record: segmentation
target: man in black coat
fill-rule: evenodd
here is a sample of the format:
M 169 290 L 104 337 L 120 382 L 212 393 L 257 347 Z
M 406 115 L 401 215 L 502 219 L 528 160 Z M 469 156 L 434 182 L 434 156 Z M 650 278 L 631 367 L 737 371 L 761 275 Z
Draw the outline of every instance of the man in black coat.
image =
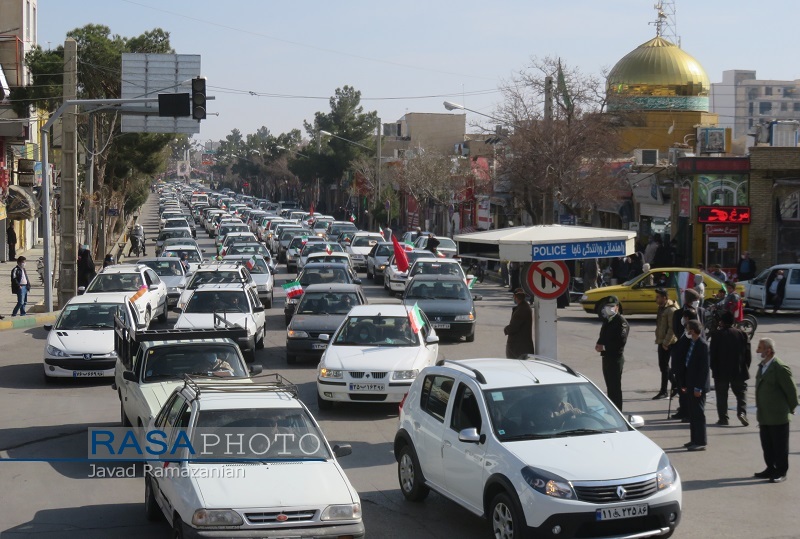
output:
M 619 312 L 619 301 L 617 297 L 611 295 L 607 300 L 601 312 L 603 321 L 599 337 L 594 349 L 601 354 L 603 375 L 606 385 L 606 392 L 609 398 L 617 407 L 621 411 L 623 407 L 621 380 L 624 364 L 624 351 L 629 331 L 629 325 L 625 319 Z
M 690 442 L 684 445 L 690 451 L 698 451 L 705 450 L 707 444 L 705 408 L 706 395 L 710 389 L 710 379 L 709 374 L 710 364 L 708 343 L 702 338 L 703 327 L 698 320 L 692 320 L 687 323 L 687 329 L 691 339 L 685 358 L 684 380 L 680 391 L 688 395 L 690 434 Z
M 735 396 L 737 404 L 737 417 L 744 426 L 748 426 L 749 422 L 746 415 L 746 401 L 747 381 L 750 377 L 749 370 L 751 363 L 751 349 L 746 334 L 740 329 L 733 327 L 734 321 L 733 314 L 729 311 L 724 311 L 721 315 L 722 328 L 712 333 L 710 348 L 710 364 L 715 386 L 718 416 L 717 425 L 729 425 L 727 402 L 729 386 Z
M 693 307 L 686 306 L 674 312 L 673 325 L 674 333 L 678 340 L 673 346 L 671 350 L 670 371 L 670 376 L 674 388 L 679 388 L 683 387 L 685 376 L 685 358 L 692 341 L 688 334 L 687 327 L 689 321 L 698 319 L 697 311 Z M 672 419 L 679 419 L 683 422 L 689 422 L 689 411 L 688 395 L 678 390 L 679 405 L 676 413 L 671 416 Z
M 744 251 L 738 264 L 737 265 L 737 277 L 738 281 L 747 281 L 754 278 L 757 270 L 755 261 L 751 259 L 749 251 Z
M 526 301 L 525 294 L 522 289 L 516 289 L 514 296 L 515 307 L 513 308 L 510 322 L 504 329 L 504 334 L 507 335 L 506 353 L 506 357 L 510 359 L 517 359 L 524 355 L 534 353 L 533 334 L 533 323 L 532 310 L 530 306 Z
M 17 236 L 14 227 L 13 221 L 10 221 L 6 230 L 7 236 L 8 256 L 8 260 L 12 261 L 16 260 L 16 250 Z

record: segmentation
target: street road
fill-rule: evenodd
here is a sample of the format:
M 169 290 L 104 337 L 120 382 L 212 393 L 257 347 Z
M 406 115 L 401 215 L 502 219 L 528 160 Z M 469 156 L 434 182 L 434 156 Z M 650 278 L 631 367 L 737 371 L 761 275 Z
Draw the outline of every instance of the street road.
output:
M 16 459 L 54 459 L 50 462 L 0 462 L 0 539 L 32 536 L 64 539 L 168 537 L 167 523 L 152 524 L 145 521 L 142 478 L 88 478 L 91 469 L 87 463 L 60 462 L 55 459 L 82 458 L 87 455 L 87 427 L 119 425 L 119 402 L 109 380 L 90 380 L 46 386 L 42 379 L 42 354 L 46 332 L 41 328 L 0 332 L 0 457 Z M 796 507 L 800 494 L 799 421 L 792 423 L 789 481 L 779 485 L 752 479 L 753 472 L 763 469 L 754 409 L 750 409 L 751 427 L 741 427 L 734 418 L 730 427 L 717 427 L 714 399 L 708 401 L 709 445 L 706 452 L 688 453 L 681 446 L 688 441 L 688 425 L 666 420 L 668 400 L 651 401 L 659 383 L 652 317 L 632 317 L 623 380 L 625 413 L 641 414 L 647 422 L 642 431 L 667 451 L 683 479 L 683 521 L 674 537 L 798 537 Z M 488 538 L 488 528 L 482 520 L 433 492 L 423 504 L 406 503 L 399 491 L 391 445 L 397 425 L 396 406 L 369 404 L 339 406 L 326 413 L 316 409 L 314 361 L 286 366 L 282 295 L 279 285 L 290 278 L 281 264 L 273 309 L 268 310 L 266 347 L 256 355 L 266 372 L 279 372 L 300 387 L 300 395 L 317 418 L 331 443 L 352 443 L 353 454 L 340 460 L 361 497 L 366 528 L 369 536 L 385 538 Z M 477 303 L 478 327 L 475 343 L 442 342 L 439 355 L 444 358 L 503 357 L 505 340 L 502 330 L 511 314 L 511 294 L 497 285 L 484 284 L 474 290 L 484 298 Z M 558 311 L 559 359 L 592 378 L 603 388 L 600 360 L 594 349 L 600 322 L 574 306 Z M 800 327 L 797 315 L 761 316 L 757 336 L 775 338 L 779 355 L 800 377 Z M 398 302 L 366 279 L 364 287 L 370 302 Z M 151 203 L 142 211 L 149 238 L 156 237 L 156 206 Z M 198 242 L 211 254 L 213 242 L 199 229 Z M 173 324 L 177 316 L 171 312 L 167 325 Z

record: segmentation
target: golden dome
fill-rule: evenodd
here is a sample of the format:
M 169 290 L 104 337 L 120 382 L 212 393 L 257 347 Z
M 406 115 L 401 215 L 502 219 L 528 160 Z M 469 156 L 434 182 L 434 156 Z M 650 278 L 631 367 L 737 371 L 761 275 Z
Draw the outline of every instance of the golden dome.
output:
M 708 96 L 710 85 L 708 77 L 701 65 L 690 55 L 672 43 L 661 37 L 657 36 L 633 50 L 619 61 L 609 73 L 607 81 L 607 96 L 609 100 L 609 110 L 631 109 L 664 110 L 697 110 L 708 111 Z

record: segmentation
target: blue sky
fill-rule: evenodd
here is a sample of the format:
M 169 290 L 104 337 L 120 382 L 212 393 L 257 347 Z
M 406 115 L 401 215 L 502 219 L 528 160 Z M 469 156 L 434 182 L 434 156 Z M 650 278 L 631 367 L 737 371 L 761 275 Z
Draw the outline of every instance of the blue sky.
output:
M 180 54 L 201 54 L 203 75 L 207 77 L 209 94 L 217 98 L 209 104 L 209 111 L 220 113 L 205 120 L 196 140 L 219 140 L 236 128 L 249 134 L 264 124 L 275 135 L 302 126 L 304 120 L 312 120 L 316 111 L 329 111 L 328 100 L 338 86 L 350 85 L 361 91 L 365 110 L 377 110 L 383 122 L 393 122 L 407 112 L 446 112 L 441 103 L 446 99 L 489 114 L 501 97 L 497 89 L 504 79 L 529 65 L 531 57 L 557 56 L 586 73 L 599 74 L 640 44 L 655 36 L 653 0 L 566 0 L 559 2 L 539 0 L 511 0 L 446 2 L 437 0 L 392 2 L 368 0 L 274 2 L 266 0 L 79 0 L 39 0 L 39 43 L 46 48 L 63 42 L 67 31 L 91 23 L 108 25 L 113 33 L 129 37 L 160 26 L 171 34 L 172 47 Z M 723 69 L 755 69 L 760 79 L 792 80 L 800 76 L 790 53 L 797 47 L 794 35 L 798 11 L 796 0 L 772 0 L 759 4 L 737 0 L 677 0 L 677 31 L 683 47 L 704 66 L 712 82 L 721 82 Z M 252 96 L 248 92 L 292 97 Z M 481 117 L 468 113 L 468 121 L 479 121 Z

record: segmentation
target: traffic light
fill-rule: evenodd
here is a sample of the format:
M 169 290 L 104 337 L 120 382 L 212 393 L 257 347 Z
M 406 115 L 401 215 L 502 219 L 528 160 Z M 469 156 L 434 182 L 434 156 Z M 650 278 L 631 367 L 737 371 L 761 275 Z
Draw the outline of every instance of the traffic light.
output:
M 192 80 L 192 118 L 196 120 L 202 120 L 206 118 L 206 80 L 199 77 Z

